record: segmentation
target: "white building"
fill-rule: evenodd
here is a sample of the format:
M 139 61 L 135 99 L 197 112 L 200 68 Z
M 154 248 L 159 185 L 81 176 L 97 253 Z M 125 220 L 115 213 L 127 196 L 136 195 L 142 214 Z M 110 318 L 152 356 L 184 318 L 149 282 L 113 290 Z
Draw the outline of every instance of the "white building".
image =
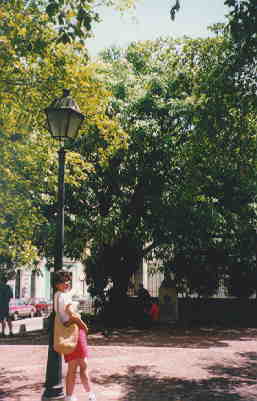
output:
M 16 298 L 26 298 L 35 297 L 42 298 L 51 299 L 52 295 L 51 277 L 54 271 L 49 270 L 46 264 L 46 260 L 43 258 L 36 270 L 22 269 L 17 271 L 15 280 L 10 280 L 8 284 L 12 287 L 14 296 Z M 69 270 L 72 274 L 72 294 L 81 297 L 85 297 L 89 296 L 87 290 L 86 277 L 84 271 L 84 266 L 80 262 L 76 261 L 72 261 L 68 259 L 64 259 L 64 269 Z

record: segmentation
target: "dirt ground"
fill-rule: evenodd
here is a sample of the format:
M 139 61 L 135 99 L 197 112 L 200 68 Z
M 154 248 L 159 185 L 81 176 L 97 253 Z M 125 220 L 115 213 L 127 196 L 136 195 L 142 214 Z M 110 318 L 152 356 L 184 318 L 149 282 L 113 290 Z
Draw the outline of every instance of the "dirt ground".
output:
M 118 346 L 135 346 L 158 347 L 190 347 L 194 348 L 223 347 L 225 341 L 239 341 L 249 339 L 257 339 L 257 328 L 215 327 L 208 327 L 178 328 L 170 326 L 161 326 L 153 328 L 143 329 L 127 328 L 114 330 L 110 336 L 106 337 L 99 331 L 92 331 L 88 336 L 89 343 L 93 346 L 105 346 L 109 345 Z M 19 345 L 48 345 L 48 334 L 44 331 L 27 332 L 23 335 L 17 335 L 13 337 L 0 338 L 0 344 Z
M 160 327 L 146 330 L 125 329 L 115 331 L 111 337 L 106 338 L 99 332 L 91 333 L 88 338 L 90 353 L 89 363 L 94 390 L 97 395 L 97 401 L 257 401 L 257 329 L 249 328 L 215 328 L 207 327 L 187 329 L 183 329 L 168 327 Z M 34 332 L 19 337 L 0 339 L 0 401 L 36 401 L 41 400 L 43 389 L 47 356 L 47 334 Z M 76 389 L 76 394 L 79 401 L 87 400 L 82 386 L 78 377 Z M 67 367 L 63 363 L 63 376 Z

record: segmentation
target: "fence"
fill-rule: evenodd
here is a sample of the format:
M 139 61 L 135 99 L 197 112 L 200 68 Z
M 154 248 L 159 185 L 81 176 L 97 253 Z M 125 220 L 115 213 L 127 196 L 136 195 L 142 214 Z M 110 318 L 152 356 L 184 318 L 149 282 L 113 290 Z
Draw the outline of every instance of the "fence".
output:
M 95 314 L 94 303 L 93 299 L 88 299 L 84 300 L 84 299 L 79 301 L 79 305 L 78 307 L 80 312 L 83 312 L 89 314 Z
M 257 300 L 255 299 L 213 299 L 214 298 L 206 299 L 185 299 L 179 298 L 179 320 L 187 324 L 199 324 L 236 325 L 240 326 L 257 327 Z
M 179 319 L 180 323 L 187 325 L 201 324 L 206 325 L 220 325 L 224 326 L 228 325 L 250 327 L 257 327 L 257 299 L 245 299 L 211 298 L 207 299 L 191 298 L 185 299 L 180 297 L 178 301 Z M 93 299 L 80 301 L 79 308 L 80 312 L 92 314 L 96 313 L 95 312 Z

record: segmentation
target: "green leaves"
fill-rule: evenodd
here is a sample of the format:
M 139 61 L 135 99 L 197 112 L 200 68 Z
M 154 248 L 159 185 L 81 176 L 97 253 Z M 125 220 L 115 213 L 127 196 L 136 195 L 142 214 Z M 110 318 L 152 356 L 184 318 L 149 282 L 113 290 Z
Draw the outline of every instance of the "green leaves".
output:
M 115 1 L 104 0 L 99 3 L 94 0 L 48 0 L 46 3 L 45 11 L 51 23 L 54 24 L 58 33 L 57 38 L 57 43 L 67 43 L 78 42 L 85 45 L 85 40 L 92 35 L 93 25 L 100 21 L 99 15 L 96 8 L 100 5 L 106 5 L 122 11 L 133 6 L 135 2 L 134 0 L 113 0 Z
M 252 217 L 252 205 L 256 198 L 255 184 L 256 180 L 256 125 L 253 129 L 252 101 L 244 96 L 250 91 L 245 85 L 246 75 L 239 77 L 231 68 L 234 58 L 233 44 L 226 38 L 219 37 L 213 39 L 195 40 L 186 39 L 181 41 L 163 40 L 133 43 L 125 51 L 104 53 L 105 59 L 108 63 L 108 80 L 113 96 L 110 112 L 116 115 L 129 136 L 128 149 L 123 151 L 113 169 L 112 162 L 92 174 L 88 183 L 94 199 L 94 223 L 100 236 L 91 232 L 94 257 L 101 261 L 101 274 L 117 278 L 121 271 L 131 274 L 132 270 L 122 262 L 129 259 L 129 248 L 134 247 L 136 254 L 142 254 L 145 243 L 151 244 L 149 258 L 161 258 L 164 267 L 173 266 L 172 258 L 178 254 L 187 254 L 189 261 L 194 253 L 194 263 L 189 265 L 187 271 L 177 269 L 178 279 L 185 284 L 187 279 L 192 291 L 204 296 L 209 295 L 216 291 L 220 277 L 239 254 L 236 250 L 243 235 L 241 225 L 248 226 L 250 244 L 256 217 Z M 223 265 L 213 264 L 208 249 L 225 255 L 229 252 L 229 258 L 224 256 Z M 113 254 L 125 238 L 128 244 L 118 256 Z M 105 263 L 102 246 L 109 251 L 110 258 Z M 238 102 L 238 93 L 245 99 L 243 109 Z M 209 255 L 199 264 L 198 257 L 204 252 Z M 249 258 L 253 258 L 255 249 L 252 245 Z M 252 79 L 250 69 L 246 79 Z
M 46 12 L 50 18 L 54 17 L 57 13 L 59 10 L 59 3 L 55 1 L 50 1 L 46 8 Z M 64 21 L 64 16 L 61 14 L 59 17 L 59 18 L 58 22 L 61 23 Z
M 46 123 L 43 111 L 55 98 L 61 95 L 63 88 L 69 87 L 83 112 L 87 117 L 81 132 L 81 137 L 77 139 L 77 144 L 66 143 L 67 153 L 65 175 L 65 182 L 78 192 L 92 169 L 92 162 L 80 153 L 79 145 L 86 143 L 83 134 L 92 133 L 94 145 L 92 151 L 101 164 L 105 163 L 109 156 L 126 143 L 126 136 L 116 121 L 106 115 L 110 94 L 103 83 L 99 71 L 99 65 L 88 62 L 80 43 L 71 44 L 69 34 L 65 46 L 61 43 L 57 45 L 58 36 L 49 19 L 41 9 L 28 3 L 24 9 L 24 2 L 12 2 L 8 2 L 0 7 L 1 20 L 5 21 L 0 34 L 0 63 L 1 67 L 0 80 L 0 144 L 1 148 L 0 173 L 0 223 L 1 257 L 11 261 L 14 266 L 31 266 L 43 255 L 52 256 L 54 251 L 54 243 L 56 220 L 56 206 L 58 157 L 56 151 L 59 145 L 50 136 L 46 129 Z M 57 4 L 52 2 L 52 9 L 47 9 L 54 16 L 57 11 Z M 85 238 L 78 237 L 78 241 L 83 251 L 85 244 Z M 66 219 L 72 221 L 73 216 L 67 212 Z

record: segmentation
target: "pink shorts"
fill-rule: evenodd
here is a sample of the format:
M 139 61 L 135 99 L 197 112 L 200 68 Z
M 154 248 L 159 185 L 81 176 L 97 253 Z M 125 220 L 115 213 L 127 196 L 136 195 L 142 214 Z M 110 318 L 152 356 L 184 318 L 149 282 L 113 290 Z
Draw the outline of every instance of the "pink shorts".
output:
M 64 354 L 64 358 L 65 362 L 68 362 L 72 360 L 79 359 L 83 359 L 88 357 L 88 350 L 86 333 L 84 329 L 79 329 L 79 336 L 77 345 L 74 351 L 69 354 L 65 355 Z

